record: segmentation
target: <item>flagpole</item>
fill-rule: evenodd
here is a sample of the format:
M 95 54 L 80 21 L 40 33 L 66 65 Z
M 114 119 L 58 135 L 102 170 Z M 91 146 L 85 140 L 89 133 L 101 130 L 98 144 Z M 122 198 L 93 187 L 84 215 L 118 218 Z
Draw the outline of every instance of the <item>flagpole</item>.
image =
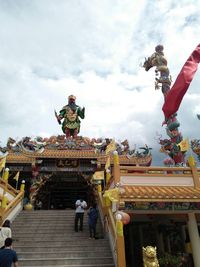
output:
M 18 187 L 19 173 L 20 173 L 19 170 L 13 178 L 15 181 L 16 179 L 16 183 L 15 187 L 16 191 Z
M 17 178 L 16 185 L 16 191 L 18 187 L 18 180 Z

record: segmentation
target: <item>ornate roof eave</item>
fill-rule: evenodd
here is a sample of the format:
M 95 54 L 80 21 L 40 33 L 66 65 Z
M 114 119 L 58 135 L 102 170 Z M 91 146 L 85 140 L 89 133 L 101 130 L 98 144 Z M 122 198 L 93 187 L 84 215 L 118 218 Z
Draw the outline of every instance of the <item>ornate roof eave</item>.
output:
M 49 150 L 45 149 L 42 153 L 34 152 L 27 152 L 25 151 L 16 153 L 12 152 L 12 151 L 8 153 L 7 158 L 7 162 L 10 163 L 29 163 L 33 162 L 38 159 L 47 158 L 52 158 L 56 159 L 65 158 L 70 159 L 68 158 L 75 159 L 96 159 L 98 163 L 105 164 L 107 159 L 107 155 L 104 153 L 100 153 L 102 154 L 97 153 L 96 154 L 94 150 Z M 120 164 L 125 165 L 125 164 L 130 165 L 142 165 L 146 166 L 151 164 L 152 156 L 150 155 L 143 157 L 138 157 L 134 156 L 130 158 L 129 158 L 125 155 L 119 155 Z M 113 162 L 113 160 L 111 156 L 111 165 Z
M 144 156 L 145 157 L 140 157 L 134 156 L 130 158 L 125 155 L 125 154 L 123 155 L 119 155 L 119 159 L 120 165 L 127 165 L 144 166 L 150 166 L 152 159 L 152 155 Z M 97 158 L 97 159 L 99 163 L 104 164 L 106 163 L 107 156 L 106 155 L 102 156 L 102 155 Z M 111 164 L 113 164 L 113 158 L 111 158 Z
M 29 157 L 28 157 L 22 154 L 9 153 L 7 156 L 6 161 L 8 163 L 17 163 L 30 164 L 36 161 L 34 160 L 36 159 Z
M 156 199 L 150 198 L 120 198 L 120 202 L 144 202 L 142 203 L 149 202 L 198 202 L 198 203 L 200 202 L 200 198 L 171 198 L 154 198 Z
M 196 188 L 191 186 L 124 186 L 123 188 L 122 186 L 122 191 L 120 194 L 120 201 L 125 202 L 200 202 L 200 188 Z

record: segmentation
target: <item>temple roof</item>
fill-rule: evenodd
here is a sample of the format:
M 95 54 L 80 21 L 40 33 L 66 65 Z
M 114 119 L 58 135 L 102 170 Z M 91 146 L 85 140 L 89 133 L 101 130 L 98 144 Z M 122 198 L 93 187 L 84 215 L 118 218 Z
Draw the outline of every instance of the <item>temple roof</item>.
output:
M 123 186 L 120 191 L 120 195 L 121 201 L 128 202 L 138 201 L 143 202 L 151 201 L 154 202 L 172 202 L 170 201 L 177 202 L 200 202 L 200 188 L 196 188 L 191 186 Z
M 7 158 L 7 162 L 14 163 L 29 163 L 33 162 L 38 159 L 50 158 L 57 159 L 95 159 L 98 163 L 105 164 L 108 154 L 111 154 L 111 162 L 112 164 L 112 153 L 115 149 L 118 152 L 120 160 L 120 164 L 147 166 L 151 164 L 152 157 L 151 153 L 151 149 L 146 144 L 144 147 L 140 147 L 139 150 L 134 149 L 130 149 L 127 139 L 122 142 L 115 142 L 114 140 L 107 138 L 104 139 L 100 138 L 97 139 L 79 136 L 75 139 L 68 139 L 63 135 L 59 135 L 57 136 L 52 136 L 48 138 L 37 137 L 33 139 L 29 137 L 24 137 L 19 141 L 9 138 L 7 143 L 7 147 L 0 148 L 0 153 L 8 153 Z

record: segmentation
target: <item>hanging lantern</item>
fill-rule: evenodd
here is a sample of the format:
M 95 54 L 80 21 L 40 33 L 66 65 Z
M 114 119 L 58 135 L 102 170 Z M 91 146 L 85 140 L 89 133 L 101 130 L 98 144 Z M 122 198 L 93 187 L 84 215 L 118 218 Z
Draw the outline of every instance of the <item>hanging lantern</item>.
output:
M 130 222 L 130 215 L 122 211 L 117 211 L 116 216 L 119 215 L 121 215 L 121 220 L 125 226 L 127 224 Z

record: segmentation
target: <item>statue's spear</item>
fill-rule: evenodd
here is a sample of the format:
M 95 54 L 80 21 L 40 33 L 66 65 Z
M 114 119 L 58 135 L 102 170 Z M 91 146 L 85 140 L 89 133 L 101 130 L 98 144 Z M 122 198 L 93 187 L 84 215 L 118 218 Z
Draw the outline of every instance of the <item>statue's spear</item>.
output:
M 60 125 L 61 123 L 60 119 L 56 111 L 55 109 L 54 112 L 54 113 L 57 120 Z

